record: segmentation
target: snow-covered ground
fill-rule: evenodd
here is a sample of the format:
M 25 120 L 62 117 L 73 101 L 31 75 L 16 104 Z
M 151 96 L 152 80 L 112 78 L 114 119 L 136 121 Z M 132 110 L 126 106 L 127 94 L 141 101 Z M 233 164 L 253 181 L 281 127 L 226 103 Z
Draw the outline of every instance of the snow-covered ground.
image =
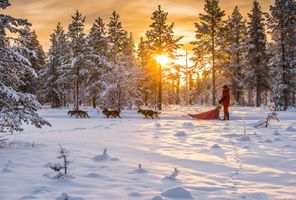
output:
M 39 112 L 43 117 L 51 122 L 52 126 L 39 129 L 27 126 L 24 133 L 8 136 L 13 143 L 9 148 L 0 149 L 0 200 L 31 199 L 71 199 L 98 200 L 150 200 L 193 199 L 200 200 L 215 199 L 219 200 L 228 199 L 265 200 L 269 199 L 296 200 L 296 111 L 291 111 L 279 114 L 280 123 L 272 120 L 270 128 L 253 128 L 256 122 L 264 118 L 266 111 L 261 108 L 231 108 L 231 121 L 192 121 L 185 113 L 195 113 L 209 109 L 196 107 L 175 107 L 161 113 L 160 120 L 146 120 L 134 111 L 123 111 L 121 119 L 106 119 L 95 111 L 89 108 L 90 119 L 79 119 L 67 117 L 67 109 L 44 109 Z M 61 162 L 57 159 L 60 144 L 70 152 L 69 157 L 72 162 L 69 167 L 70 176 L 60 179 L 54 178 L 55 174 L 49 167 L 51 163 Z M 244 118 L 246 122 L 247 137 L 243 136 L 244 130 Z M 100 156 L 106 147 L 108 156 Z M 141 170 L 137 167 L 141 163 Z

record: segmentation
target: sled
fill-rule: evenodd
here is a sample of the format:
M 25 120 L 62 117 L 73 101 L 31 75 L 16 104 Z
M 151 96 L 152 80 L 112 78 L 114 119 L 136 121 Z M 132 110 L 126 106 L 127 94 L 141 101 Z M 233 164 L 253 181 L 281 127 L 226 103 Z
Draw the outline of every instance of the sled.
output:
M 197 114 L 187 114 L 194 119 L 199 120 L 218 120 L 219 118 L 219 113 L 221 108 L 219 105 L 218 107 L 212 110 L 205 112 Z

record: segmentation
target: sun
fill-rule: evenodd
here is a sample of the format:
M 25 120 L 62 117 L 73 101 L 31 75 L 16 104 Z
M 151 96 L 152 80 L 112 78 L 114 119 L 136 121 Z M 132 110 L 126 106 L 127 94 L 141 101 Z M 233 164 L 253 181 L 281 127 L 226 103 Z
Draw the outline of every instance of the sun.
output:
M 158 55 L 156 56 L 155 57 L 156 60 L 159 64 L 164 65 L 165 65 L 171 62 L 172 62 L 172 60 L 166 56 L 164 55 Z

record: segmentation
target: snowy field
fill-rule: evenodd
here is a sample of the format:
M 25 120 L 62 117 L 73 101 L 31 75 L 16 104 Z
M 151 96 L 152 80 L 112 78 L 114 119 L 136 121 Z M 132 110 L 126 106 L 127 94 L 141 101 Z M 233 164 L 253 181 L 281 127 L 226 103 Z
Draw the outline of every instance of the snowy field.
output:
M 296 111 L 291 111 L 279 114 L 280 123 L 272 120 L 270 128 L 253 128 L 256 122 L 264 118 L 266 111 L 262 108 L 231 108 L 231 121 L 192 121 L 185 113 L 197 113 L 208 108 L 200 108 L 176 107 L 161 113 L 160 120 L 146 120 L 134 111 L 124 111 L 121 119 L 106 119 L 94 110 L 88 109 L 91 119 L 79 119 L 67 117 L 67 109 L 42 109 L 39 114 L 52 123 L 52 127 L 47 127 L 40 129 L 28 126 L 23 133 L 8 136 L 12 143 L 9 148 L 0 149 L 0 200 L 32 199 L 113 200 L 177 200 L 185 199 L 208 200 L 240 199 L 249 200 L 296 200 Z M 70 176 L 60 179 L 54 178 L 56 174 L 49 166 L 53 163 L 60 162 L 57 158 L 60 144 L 69 151 L 69 158 L 72 162 L 69 167 Z M 244 118 L 246 122 L 247 137 L 243 137 L 244 129 Z M 105 147 L 109 156 L 100 157 Z M 173 173 L 175 168 L 181 172 L 175 178 Z M 139 162 L 143 168 L 138 169 Z

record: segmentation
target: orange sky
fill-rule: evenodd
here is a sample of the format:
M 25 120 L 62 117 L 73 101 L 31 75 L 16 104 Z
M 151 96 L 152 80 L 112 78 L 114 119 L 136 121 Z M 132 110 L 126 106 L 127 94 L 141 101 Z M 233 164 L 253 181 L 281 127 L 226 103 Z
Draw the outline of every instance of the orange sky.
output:
M 169 12 L 168 22 L 175 22 L 175 27 L 174 29 L 176 36 L 184 36 L 182 43 L 185 44 L 185 48 L 191 49 L 188 43 L 194 39 L 194 22 L 196 22 L 198 18 L 198 13 L 203 12 L 204 0 L 11 0 L 11 6 L 5 10 L 5 13 L 9 13 L 15 17 L 26 18 L 33 24 L 32 28 L 37 32 L 39 40 L 46 51 L 49 46 L 49 36 L 58 22 L 61 22 L 65 29 L 66 29 L 71 20 L 71 16 L 78 8 L 86 17 L 86 31 L 88 31 L 95 19 L 100 16 L 108 23 L 108 19 L 114 9 L 120 14 L 124 29 L 130 32 L 133 32 L 136 42 L 144 35 L 148 27 L 151 22 L 150 18 L 153 11 L 157 9 L 157 5 L 160 4 L 165 11 Z M 251 10 L 252 0 L 220 0 L 220 7 L 225 10 L 227 15 L 231 12 L 235 5 L 238 5 L 244 16 Z M 274 0 L 258 0 L 262 6 L 263 11 L 267 12 L 269 8 L 269 5 L 273 4 Z

